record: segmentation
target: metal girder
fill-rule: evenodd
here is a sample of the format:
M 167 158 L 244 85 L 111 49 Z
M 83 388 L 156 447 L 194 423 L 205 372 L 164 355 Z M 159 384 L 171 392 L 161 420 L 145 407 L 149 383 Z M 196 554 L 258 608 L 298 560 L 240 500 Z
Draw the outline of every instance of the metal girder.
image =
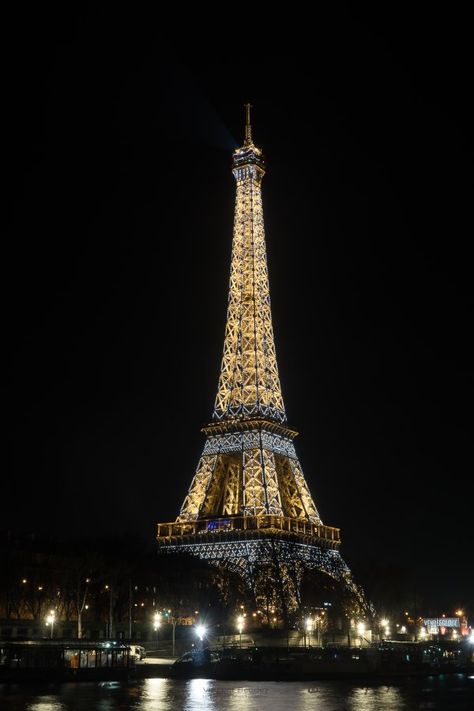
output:
M 175 546 L 171 545 L 163 549 L 167 553 L 183 553 L 195 556 L 210 564 L 236 573 L 242 577 L 248 587 L 257 595 L 262 593 L 258 590 L 259 580 L 258 571 L 263 571 L 277 562 L 284 580 L 288 583 L 292 576 L 289 572 L 290 568 L 296 571 L 297 580 L 290 583 L 286 598 L 286 602 L 290 611 L 296 607 L 294 584 L 299 585 L 301 576 L 304 570 L 317 570 L 330 576 L 339 583 L 364 606 L 366 602 L 362 591 L 352 578 L 350 570 L 338 551 L 333 549 L 325 549 L 317 546 L 301 544 L 268 537 L 263 539 L 220 542 L 215 541 L 195 543 L 181 543 Z

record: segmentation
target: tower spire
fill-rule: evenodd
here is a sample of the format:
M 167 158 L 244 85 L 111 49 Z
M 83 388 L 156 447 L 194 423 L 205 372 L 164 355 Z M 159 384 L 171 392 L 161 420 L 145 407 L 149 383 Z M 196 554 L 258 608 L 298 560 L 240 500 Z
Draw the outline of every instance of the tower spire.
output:
M 252 145 L 252 137 L 250 117 L 250 110 L 253 106 L 249 103 L 245 103 L 246 115 L 245 138 L 244 145 L 247 146 Z
M 243 419 L 260 416 L 282 423 L 287 422 L 278 371 L 272 322 L 261 191 L 261 182 L 265 171 L 262 151 L 253 144 L 251 135 L 250 114 L 250 104 L 246 104 L 247 114 L 245 145 L 233 152 L 233 174 L 237 182 L 233 243 L 226 328 L 222 364 L 213 416 L 215 421 Z

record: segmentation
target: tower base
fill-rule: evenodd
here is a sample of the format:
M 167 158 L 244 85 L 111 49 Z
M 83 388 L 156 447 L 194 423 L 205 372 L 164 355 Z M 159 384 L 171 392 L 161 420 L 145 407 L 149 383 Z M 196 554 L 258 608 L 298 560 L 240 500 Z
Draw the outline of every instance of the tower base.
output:
M 298 533 L 291 529 L 257 526 L 248 525 L 245 530 L 234 526 L 223 529 L 219 527 L 209 529 L 211 521 L 197 521 L 189 524 L 160 524 L 158 539 L 159 551 L 192 555 L 220 569 L 239 574 L 252 592 L 258 607 L 268 607 L 268 600 L 271 595 L 273 607 L 279 608 L 284 617 L 293 614 L 300 606 L 300 585 L 305 572 L 315 570 L 330 576 L 340 587 L 343 595 L 353 600 L 361 612 L 369 608 L 362 589 L 354 582 L 349 568 L 339 553 L 339 540 L 330 539 L 325 531 L 319 536 L 304 530 Z M 173 535 L 166 536 L 162 529 L 165 525 L 174 527 Z M 176 525 L 181 534 L 177 536 Z M 185 525 L 189 529 L 184 532 Z

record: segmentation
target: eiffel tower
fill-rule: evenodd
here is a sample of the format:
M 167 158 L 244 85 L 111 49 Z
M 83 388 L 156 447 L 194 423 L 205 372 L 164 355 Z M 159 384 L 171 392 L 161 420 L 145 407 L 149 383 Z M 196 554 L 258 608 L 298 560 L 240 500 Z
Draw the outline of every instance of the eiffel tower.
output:
M 303 570 L 316 569 L 337 580 L 363 603 L 363 593 L 354 582 L 349 569 L 339 553 L 340 529 L 323 524 L 304 476 L 293 442 L 298 433 L 288 425 L 278 373 L 271 313 L 261 190 L 261 183 L 265 172 L 262 151 L 253 143 L 250 119 L 250 105 L 246 104 L 245 143 L 233 153 L 233 173 L 237 186 L 228 307 L 222 364 L 212 421 L 201 431 L 207 436 L 197 469 L 176 521 L 158 524 L 158 544 L 161 551 L 189 553 L 210 563 L 239 573 L 258 598 L 270 570 L 276 571 L 287 610 L 294 609 Z

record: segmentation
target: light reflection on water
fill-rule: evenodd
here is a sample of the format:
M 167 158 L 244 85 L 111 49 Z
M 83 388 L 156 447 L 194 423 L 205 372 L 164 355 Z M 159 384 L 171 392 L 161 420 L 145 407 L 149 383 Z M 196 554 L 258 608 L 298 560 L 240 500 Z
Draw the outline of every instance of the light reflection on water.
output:
M 391 686 L 384 687 L 362 688 L 353 688 L 350 695 L 347 699 L 347 709 L 353 711 L 358 711 L 362 709 L 365 711 L 378 711 L 382 709 L 385 711 L 396 711 L 399 709 L 404 709 L 405 705 L 399 688 Z
M 341 682 L 256 682 L 216 681 L 204 679 L 195 679 L 188 681 L 176 681 L 161 679 L 144 680 L 137 706 L 132 707 L 138 711 L 147 711 L 152 708 L 158 711 L 176 711 L 183 709 L 190 711 L 251 711 L 265 707 L 273 711 L 339 711 L 399 711 L 415 709 L 445 709 L 451 711 L 456 708 L 468 708 L 464 695 L 458 707 L 453 704 L 452 689 L 444 689 L 437 678 L 432 678 L 430 682 L 420 679 L 406 680 L 399 685 L 380 685 L 366 686 Z M 469 692 L 464 680 L 459 680 L 459 688 L 453 690 Z M 442 693 L 437 700 L 440 689 Z
M 58 700 L 58 698 L 52 695 L 48 695 L 41 698 L 40 700 L 33 703 L 28 707 L 28 711 L 64 711 L 65 707 L 62 702 Z
M 151 679 L 126 683 L 111 682 L 98 684 L 86 682 L 30 687 L 0 685 L 0 711 L 237 711 L 252 711 L 265 708 L 269 711 L 406 711 L 422 709 L 437 711 L 454 711 L 474 708 L 474 680 L 470 678 L 432 678 L 406 679 L 388 686 L 375 684 L 366 686 L 362 683 L 322 681 L 314 682 L 271 682 L 219 681 L 200 679 L 187 680 Z

